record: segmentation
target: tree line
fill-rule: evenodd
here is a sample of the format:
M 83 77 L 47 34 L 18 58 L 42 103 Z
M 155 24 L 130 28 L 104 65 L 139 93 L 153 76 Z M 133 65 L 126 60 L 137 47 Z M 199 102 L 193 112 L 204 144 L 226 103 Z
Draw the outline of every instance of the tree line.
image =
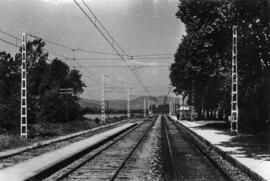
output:
M 232 26 L 236 25 L 238 30 L 238 53 L 239 95 L 239 119 L 240 128 L 256 130 L 261 130 L 265 128 L 270 114 L 270 47 L 270 36 L 269 9 L 267 0 L 227 0 L 221 1 L 179 0 L 178 11 L 175 16 L 185 24 L 186 33 L 182 38 L 175 54 L 174 62 L 170 68 L 170 78 L 177 94 L 183 94 L 189 98 L 189 104 L 193 105 L 200 119 L 211 117 L 213 112 L 218 112 L 219 120 L 225 115 L 226 119 L 230 114 L 231 104 L 231 79 L 232 33 Z
M 27 76 L 28 120 L 29 124 L 41 122 L 64 122 L 66 116 L 65 107 L 67 102 L 69 117 L 70 121 L 74 120 L 78 114 L 83 110 L 78 103 L 79 95 L 82 94 L 85 85 L 81 78 L 82 76 L 78 69 L 71 69 L 68 65 L 58 58 L 51 60 L 48 59 L 49 54 L 45 50 L 45 42 L 40 39 L 35 39 L 35 40 L 27 42 Z M 18 130 L 20 123 L 20 109 L 21 69 L 21 48 L 20 48 L 13 58 L 9 53 L 4 51 L 0 52 L 0 128 L 7 130 Z M 73 88 L 73 94 L 63 95 L 58 91 L 63 88 Z

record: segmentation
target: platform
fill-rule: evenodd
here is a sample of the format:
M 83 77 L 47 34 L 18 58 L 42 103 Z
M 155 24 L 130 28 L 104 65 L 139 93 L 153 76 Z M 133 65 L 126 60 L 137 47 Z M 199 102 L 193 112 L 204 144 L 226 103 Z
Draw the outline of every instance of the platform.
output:
M 178 122 L 198 135 L 225 153 L 234 160 L 236 164 L 242 165 L 248 168 L 254 174 L 256 174 L 266 180 L 270 180 L 270 153 L 266 151 L 263 151 L 257 147 L 257 149 L 254 144 L 250 144 L 250 140 L 243 138 L 252 137 L 249 135 L 243 135 L 239 134 L 238 136 L 229 135 L 231 134 L 227 131 L 210 128 L 207 125 L 215 123 L 217 124 L 224 123 L 219 121 L 192 121 L 194 122 L 188 121 L 178 121 Z M 177 117 L 171 116 L 172 119 L 176 120 Z
M 136 123 L 128 123 L 118 127 L 91 137 L 69 145 L 54 151 L 49 152 L 31 159 L 25 161 L 15 165 L 2 170 L 0 170 L 0 180 L 17 181 L 25 180 L 30 179 L 37 175 L 41 174 L 49 169 L 53 166 L 60 164 L 71 157 L 93 147 L 98 144 L 136 125 Z

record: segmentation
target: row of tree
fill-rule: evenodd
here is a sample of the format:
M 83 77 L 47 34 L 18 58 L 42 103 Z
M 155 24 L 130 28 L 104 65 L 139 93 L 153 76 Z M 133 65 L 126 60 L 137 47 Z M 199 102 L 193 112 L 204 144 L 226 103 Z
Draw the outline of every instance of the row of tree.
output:
M 27 93 L 28 101 L 28 123 L 45 122 L 61 122 L 65 121 L 66 114 L 65 110 L 66 102 L 68 107 L 69 119 L 72 120 L 80 113 L 81 109 L 78 103 L 79 95 L 83 92 L 83 88 L 85 85 L 82 81 L 80 72 L 76 69 L 70 69 L 67 64 L 56 58 L 51 61 L 48 58 L 48 54 L 45 50 L 45 42 L 40 39 L 27 42 L 27 81 L 28 95 Z M 5 129 L 11 129 L 18 128 L 20 123 L 20 100 L 21 92 L 20 94 L 21 78 L 21 47 L 18 53 L 17 52 L 13 58 L 9 53 L 4 52 L 0 52 L 0 128 Z M 73 88 L 73 94 L 65 95 L 60 94 L 59 89 L 63 88 Z
M 179 9 L 176 15 L 186 26 L 186 35 L 184 35 L 178 48 L 175 54 L 175 62 L 171 65 L 170 72 L 170 77 L 172 84 L 175 88 L 175 92 L 189 97 L 189 103 L 193 105 L 197 113 L 199 118 L 203 118 L 205 113 L 219 112 L 219 119 L 225 114 L 227 118 L 230 114 L 231 98 L 231 78 L 232 26 L 237 24 L 238 34 L 238 62 L 239 84 L 239 94 L 240 128 L 253 128 L 257 130 L 263 129 L 269 117 L 270 109 L 270 48 L 270 39 L 269 9 L 267 0 L 227 0 L 221 1 L 179 0 Z

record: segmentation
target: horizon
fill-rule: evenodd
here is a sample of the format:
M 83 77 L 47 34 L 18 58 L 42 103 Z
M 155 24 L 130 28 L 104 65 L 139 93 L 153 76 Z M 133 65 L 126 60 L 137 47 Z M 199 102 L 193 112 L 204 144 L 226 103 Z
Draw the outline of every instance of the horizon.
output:
M 105 101 L 127 101 L 124 99 L 105 99 Z M 143 95 L 133 98 L 132 99 L 132 100 L 137 99 L 143 97 L 148 97 L 148 96 Z M 183 95 L 177 95 L 175 96 L 167 96 L 170 98 L 178 98 Z M 150 97 L 156 97 L 154 98 L 160 97 L 164 97 L 167 95 L 160 95 L 156 96 L 149 96 Z M 99 101 L 101 100 L 94 99 L 82 98 L 82 97 L 79 99 L 85 99 L 90 100 Z

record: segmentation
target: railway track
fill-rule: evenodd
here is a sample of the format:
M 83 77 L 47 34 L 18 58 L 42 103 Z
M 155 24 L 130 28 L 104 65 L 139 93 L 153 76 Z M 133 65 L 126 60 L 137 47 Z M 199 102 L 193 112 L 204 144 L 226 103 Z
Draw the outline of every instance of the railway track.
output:
M 224 178 L 227 179 L 235 181 L 242 181 L 261 180 L 265 180 L 255 174 L 251 173 L 241 166 L 237 165 L 230 157 L 223 153 L 208 142 L 188 129 L 186 128 L 181 124 L 165 116 L 165 119 L 171 124 L 173 124 L 178 131 L 182 133 L 183 138 L 188 141 L 191 145 L 193 147 L 205 157 L 208 163 L 209 163 L 218 170 L 224 175 Z
M 23 161 L 28 160 L 37 156 L 41 155 L 50 151 L 56 150 L 67 145 L 71 144 L 92 136 L 116 127 L 122 124 L 129 122 L 133 122 L 136 120 L 129 120 L 131 121 L 126 121 L 117 123 L 99 128 L 95 129 L 92 131 L 82 134 L 76 135 L 76 136 L 56 141 L 46 144 L 34 146 L 34 147 L 20 151 L 14 154 L 11 154 L 0 157 L 0 170 L 14 165 Z
M 154 121 L 147 120 L 136 126 L 128 131 L 123 133 L 101 146 L 85 155 L 66 167 L 53 174 L 44 180 L 48 181 L 53 180 L 111 180 L 126 179 L 124 178 L 118 178 L 119 174 L 126 163 L 134 152 L 142 142 L 154 123 Z
M 37 157 L 23 162 L 7 168 L 3 169 L 5 173 L 12 174 L 14 169 L 16 173 L 22 174 L 25 179 L 13 179 L 16 180 L 46 180 L 44 181 L 67 180 L 130 180 L 138 178 L 145 179 L 158 178 L 162 180 L 206 180 L 224 181 L 231 180 L 239 180 L 231 177 L 213 162 L 189 136 L 183 127 L 176 122 L 170 119 L 166 115 L 160 116 L 150 119 L 145 119 L 137 120 L 136 123 L 129 123 L 104 132 L 94 136 L 71 144 L 60 149 L 43 154 Z M 159 158 L 157 168 L 161 170 L 158 175 L 151 177 L 148 168 L 145 164 L 141 164 L 140 158 L 151 165 L 153 161 Z M 158 139 L 160 144 L 156 143 L 155 145 L 161 145 L 154 148 L 160 150 L 159 155 L 155 155 L 155 157 L 151 157 L 153 148 L 149 143 L 149 138 L 154 136 Z M 43 164 L 38 168 L 25 169 L 22 173 L 21 168 L 29 167 L 35 167 L 42 160 L 49 158 L 53 160 Z M 143 153 L 147 154 L 141 157 L 137 154 Z M 28 151 L 23 154 L 28 154 L 32 156 Z M 0 171 L 0 181 L 1 179 L 1 169 Z M 28 163 L 32 161 L 33 165 Z M 30 176 L 24 176 L 25 173 Z
M 164 152 L 162 153 L 168 156 L 165 158 L 164 167 L 167 168 L 166 172 L 164 175 L 164 180 L 207 180 L 223 181 L 228 180 L 232 180 L 219 169 L 188 139 L 185 134 L 174 122 L 169 120 L 166 115 L 164 115 L 162 121 L 163 146 Z

